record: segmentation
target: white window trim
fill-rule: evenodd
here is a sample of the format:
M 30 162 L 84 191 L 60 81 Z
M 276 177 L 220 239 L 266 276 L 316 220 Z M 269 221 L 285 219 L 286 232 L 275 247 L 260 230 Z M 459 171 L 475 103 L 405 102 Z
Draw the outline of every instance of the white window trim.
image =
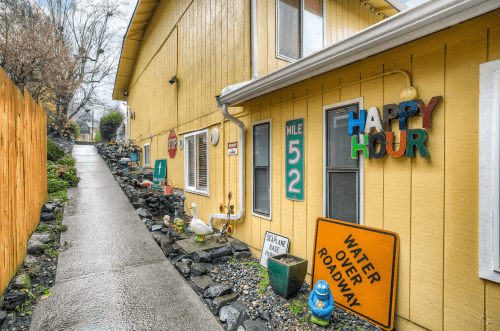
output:
M 151 147 L 151 143 L 146 143 L 143 145 L 144 155 L 144 167 L 151 167 Z M 150 163 L 148 164 L 146 164 L 146 146 L 149 146 L 149 161 Z
M 276 0 L 276 7 L 275 11 L 276 21 L 276 29 L 275 33 L 276 37 L 275 36 L 276 43 L 275 48 L 276 58 L 284 60 L 291 63 L 296 62 L 301 59 L 304 58 L 303 53 L 303 27 L 302 20 L 303 16 L 304 6 L 302 5 L 304 0 L 300 0 L 300 13 L 299 20 L 300 28 L 301 50 L 300 58 L 296 60 L 296 59 L 289 58 L 283 55 L 279 54 L 279 0 Z M 323 50 L 326 46 L 326 0 L 323 0 Z
M 209 153 L 210 155 L 209 149 L 210 143 L 208 129 L 203 129 L 205 130 L 201 130 L 185 134 L 183 138 L 184 140 L 184 169 L 185 191 L 190 193 L 202 195 L 209 197 L 209 191 L 210 165 L 209 158 L 210 160 Z M 207 140 L 207 191 L 197 189 L 194 187 L 188 186 L 188 167 L 187 169 L 188 161 L 188 151 L 189 147 L 187 143 L 186 139 L 192 136 L 203 134 L 203 132 L 206 136 Z M 196 152 L 196 159 L 198 156 Z M 195 170 L 198 171 L 198 169 Z
M 327 213 L 327 187 L 326 183 L 327 173 L 326 169 L 327 167 L 327 124 L 326 117 L 327 111 L 331 109 L 345 106 L 355 104 L 357 103 L 359 106 L 359 110 L 364 109 L 364 104 L 363 97 L 359 97 L 361 98 L 357 98 L 323 106 L 323 217 L 326 217 Z M 364 157 L 358 159 L 359 161 L 359 218 L 359 225 L 364 225 Z M 360 137 L 364 136 L 360 133 Z M 347 129 L 346 134 L 347 136 Z
M 268 220 L 272 220 L 272 118 L 267 119 L 252 123 L 252 131 L 251 135 L 252 139 L 252 143 L 251 152 L 252 156 L 251 160 L 252 182 L 252 215 L 261 218 Z M 253 151 L 254 143 L 253 137 L 254 135 L 254 126 L 264 123 L 269 123 L 269 170 L 270 186 L 269 190 L 270 198 L 270 211 L 269 216 L 267 216 L 254 212 L 254 191 L 253 193 L 254 185 L 254 166 L 253 168 L 254 162 L 253 158 L 254 156 L 254 149 Z
M 479 117 L 480 121 L 479 136 L 479 257 L 479 277 L 495 282 L 500 283 L 500 210 L 499 206 L 500 198 L 499 168 L 500 164 L 500 136 L 499 132 L 500 124 L 500 60 L 480 64 L 480 94 Z

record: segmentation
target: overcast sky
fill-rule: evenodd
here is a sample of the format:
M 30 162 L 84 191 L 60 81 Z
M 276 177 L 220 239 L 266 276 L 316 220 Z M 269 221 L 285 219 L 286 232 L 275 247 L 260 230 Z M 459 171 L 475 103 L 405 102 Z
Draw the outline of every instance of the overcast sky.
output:
M 402 0 L 407 6 L 411 8 L 419 5 L 428 1 L 430 0 Z

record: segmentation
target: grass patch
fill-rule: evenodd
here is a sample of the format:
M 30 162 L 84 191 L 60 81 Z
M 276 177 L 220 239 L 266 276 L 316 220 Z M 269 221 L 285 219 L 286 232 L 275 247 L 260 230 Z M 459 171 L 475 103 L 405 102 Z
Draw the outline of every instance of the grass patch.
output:
M 268 270 L 257 263 L 255 262 L 250 262 L 246 261 L 242 263 L 253 267 L 261 271 L 260 272 L 259 277 L 261 280 L 259 284 L 259 289 L 258 291 L 260 295 L 264 295 L 266 289 L 270 282 L 269 277 Z

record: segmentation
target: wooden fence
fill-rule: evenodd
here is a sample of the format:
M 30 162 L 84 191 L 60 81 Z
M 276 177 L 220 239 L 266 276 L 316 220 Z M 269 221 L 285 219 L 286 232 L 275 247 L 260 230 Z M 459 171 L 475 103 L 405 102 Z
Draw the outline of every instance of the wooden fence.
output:
M 4 71 L 0 67 L 0 297 L 26 256 L 28 240 L 39 223 L 41 207 L 47 198 L 47 178 L 46 113 L 44 109 L 31 98 L 26 89 L 24 91 L 24 96 L 11 81 Z

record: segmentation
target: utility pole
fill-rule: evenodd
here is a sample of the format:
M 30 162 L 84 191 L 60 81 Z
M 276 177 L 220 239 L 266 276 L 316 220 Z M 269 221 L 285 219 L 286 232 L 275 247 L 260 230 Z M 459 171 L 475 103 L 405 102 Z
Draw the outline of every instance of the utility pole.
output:
M 94 142 L 93 127 L 94 111 L 92 108 L 92 112 L 91 127 L 91 142 Z

